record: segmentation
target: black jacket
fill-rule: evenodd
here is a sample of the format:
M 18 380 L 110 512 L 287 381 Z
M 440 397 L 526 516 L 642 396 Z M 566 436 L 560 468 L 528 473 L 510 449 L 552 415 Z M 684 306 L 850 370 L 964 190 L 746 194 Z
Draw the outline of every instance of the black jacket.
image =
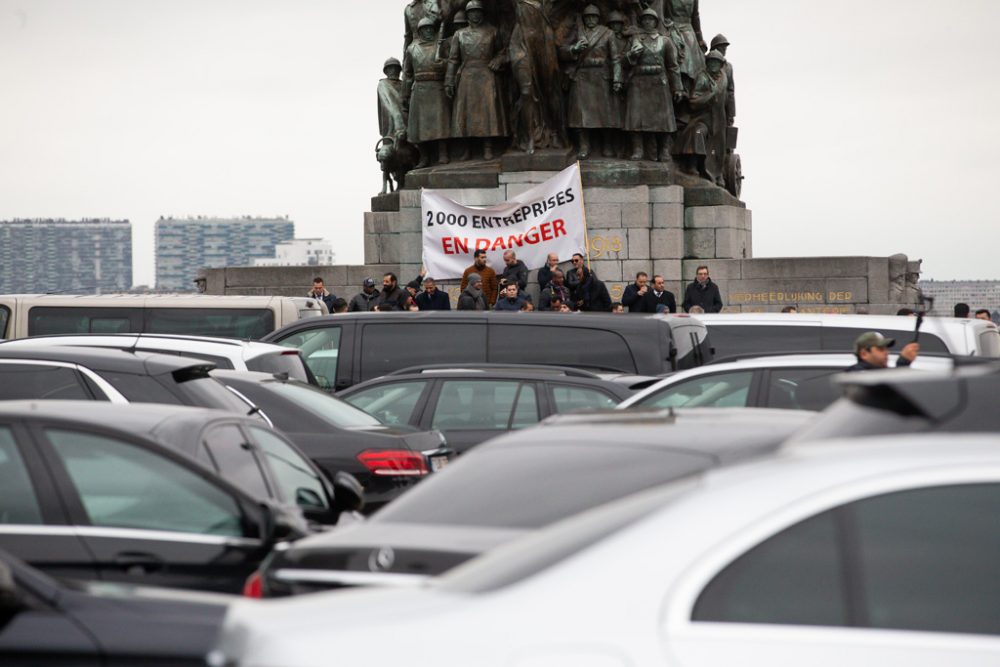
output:
M 569 289 L 564 283 L 561 291 L 550 281 L 543 290 L 540 296 L 539 311 L 547 311 L 551 310 L 553 298 L 560 297 L 564 303 L 572 306 L 572 297 Z
M 850 367 L 844 370 L 844 372 L 857 372 L 875 370 L 882 370 L 881 368 L 864 361 L 858 360 L 858 362 Z M 911 366 L 911 362 L 899 356 L 896 363 L 896 368 L 906 368 Z
M 307 295 L 308 298 L 316 299 L 322 301 L 327 307 L 328 313 L 334 313 L 334 304 L 337 298 L 334 294 L 330 293 L 328 290 L 324 290 L 321 296 L 316 296 L 314 292 L 310 291 Z
M 466 310 L 473 311 L 477 310 L 482 311 L 488 311 L 490 308 L 484 294 L 480 293 L 478 297 L 472 295 L 471 286 L 464 290 L 458 299 L 457 310 L 462 311 Z
M 418 307 L 421 311 L 451 311 L 451 304 L 449 296 L 440 290 L 435 290 L 432 296 L 426 292 L 421 292 L 415 297 L 415 301 Z
M 682 306 L 685 312 L 689 312 L 693 306 L 700 306 L 707 313 L 719 313 L 724 306 L 718 286 L 710 279 L 703 285 L 695 281 L 687 286 L 684 299 Z
M 627 286 L 624 291 L 621 301 L 622 305 L 627 308 L 630 313 L 642 313 L 646 312 L 642 297 L 639 294 L 639 289 L 638 284 L 634 283 Z M 651 289 L 647 284 L 647 295 Z
M 673 293 L 669 291 L 664 291 L 658 297 L 651 286 L 642 301 L 643 308 L 643 312 L 654 314 L 657 312 L 657 306 L 662 305 L 666 306 L 669 313 L 677 313 L 677 307 L 675 297 Z
M 552 276 L 552 270 L 546 265 L 541 268 L 538 273 L 537 280 L 539 286 L 543 289 L 547 287 L 550 284 Z
M 376 289 L 369 295 L 363 291 L 353 297 L 348 306 L 348 312 L 368 312 L 372 311 L 380 295 L 380 291 Z
M 589 269 L 584 268 L 583 280 L 571 289 L 572 297 L 578 309 L 587 312 L 611 312 L 611 298 L 606 286 Z
M 394 289 L 387 291 L 383 290 L 376 301 L 375 305 L 381 311 L 400 311 L 405 309 L 406 302 L 409 297 L 409 293 L 397 285 Z
M 519 291 L 523 293 L 527 288 L 528 276 L 528 271 L 527 267 L 522 260 L 517 260 L 513 266 L 505 266 L 504 270 L 498 277 L 501 291 L 505 283 L 502 281 L 506 280 L 506 283 L 514 282 L 518 283 Z

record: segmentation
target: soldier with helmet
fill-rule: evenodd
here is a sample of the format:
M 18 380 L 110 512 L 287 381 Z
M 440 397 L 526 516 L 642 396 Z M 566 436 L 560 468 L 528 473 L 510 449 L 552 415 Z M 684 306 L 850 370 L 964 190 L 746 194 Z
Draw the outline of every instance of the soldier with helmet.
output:
M 455 13 L 452 23 L 453 29 L 456 33 L 459 29 L 466 27 L 468 23 L 465 12 L 460 10 Z
M 406 127 L 402 99 L 403 86 L 400 76 L 403 67 L 397 58 L 389 58 L 384 62 L 383 71 L 386 78 L 380 80 L 377 89 L 379 131 L 381 137 L 397 137 L 406 132 Z
M 724 183 L 723 169 L 727 145 L 726 105 L 728 85 L 725 72 L 725 58 L 719 51 L 713 50 L 706 57 L 706 68 L 698 75 L 690 98 L 691 118 L 681 135 L 679 153 L 682 157 L 682 166 L 686 172 L 699 175 L 719 185 Z
M 404 57 L 404 84 L 403 105 L 408 112 L 407 135 L 409 141 L 418 145 L 421 155 L 418 168 L 426 167 L 431 162 L 431 155 L 435 153 L 439 164 L 447 164 L 449 160 L 447 146 L 451 128 L 451 104 L 445 93 L 444 85 L 446 62 L 438 57 L 436 21 L 426 16 L 418 24 L 418 39 L 409 46 Z
M 658 147 L 654 158 L 663 162 L 671 162 L 672 135 L 677 129 L 673 103 L 683 101 L 686 97 L 679 70 L 677 50 L 671 38 L 659 33 L 660 17 L 653 9 L 646 9 L 640 14 L 640 30 L 633 38 L 626 58 L 632 67 L 628 86 L 626 113 L 622 129 L 631 134 L 632 146 L 631 160 L 642 160 L 644 156 L 645 135 L 650 134 L 656 137 Z
M 452 137 L 483 139 L 483 158 L 490 161 L 494 156 L 494 142 L 497 138 L 508 136 L 509 132 L 498 73 L 503 68 L 505 48 L 497 28 L 486 24 L 483 3 L 479 0 L 470 0 L 465 11 L 469 25 L 455 33 L 452 38 L 445 81 L 446 95 L 454 100 L 452 111 Z
M 730 127 L 734 126 L 736 113 L 735 90 L 735 86 L 733 74 L 733 67 L 730 61 L 727 60 L 724 69 L 727 78 L 728 84 L 726 108 L 727 124 Z M 727 52 L 730 42 L 722 33 L 712 39 L 711 45 L 711 49 L 719 52 L 723 57 L 727 57 Z
M 621 118 L 619 102 L 616 96 L 622 89 L 623 79 L 621 56 L 614 33 L 607 27 L 600 24 L 600 9 L 592 3 L 584 9 L 581 23 L 574 39 L 560 48 L 560 56 L 568 65 L 566 75 L 570 82 L 567 126 L 577 131 L 579 147 L 578 158 L 587 159 L 591 148 L 591 130 L 604 130 L 601 153 L 606 157 L 614 157 L 614 142 L 609 130 L 621 128 Z

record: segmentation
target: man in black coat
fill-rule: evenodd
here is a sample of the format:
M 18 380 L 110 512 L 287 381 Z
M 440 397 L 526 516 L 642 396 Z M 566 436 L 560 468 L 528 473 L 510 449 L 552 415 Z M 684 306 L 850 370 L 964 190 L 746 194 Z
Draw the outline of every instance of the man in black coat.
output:
M 407 291 L 399 287 L 396 275 L 392 273 L 386 273 L 383 278 L 383 289 L 375 304 L 375 310 L 381 312 L 406 310 L 406 305 L 407 301 L 410 297 Z
M 362 292 L 353 297 L 348 306 L 348 312 L 372 312 L 381 293 L 375 287 L 375 281 L 371 278 L 365 278 L 363 282 Z
M 424 277 L 422 284 L 424 290 L 415 297 L 415 302 L 420 311 L 451 311 L 451 304 L 449 296 L 436 288 L 436 281 L 431 277 Z
M 575 271 L 577 279 L 575 288 L 571 290 L 573 300 L 578 310 L 585 312 L 611 312 L 611 298 L 606 286 L 591 270 L 581 264 Z
M 537 278 L 540 288 L 544 290 L 550 283 L 552 279 L 554 271 L 558 271 L 559 259 L 558 254 L 554 253 L 549 253 L 547 257 L 547 263 L 539 270 Z
M 696 270 L 696 280 L 687 286 L 682 306 L 685 312 L 690 312 L 693 306 L 699 306 L 707 313 L 719 313 L 724 306 L 718 286 L 710 279 L 708 266 L 699 266 Z
M 526 290 L 528 281 L 528 268 L 522 260 L 517 260 L 514 250 L 509 250 L 504 253 L 503 257 L 505 265 L 504 271 L 499 275 L 499 286 L 501 293 L 507 284 L 514 283 L 518 285 L 519 292 L 523 292 Z
M 642 300 L 643 312 L 650 313 L 666 312 L 673 313 L 677 313 L 677 307 L 675 297 L 673 293 L 666 290 L 664 278 L 660 275 L 655 275 L 653 279 L 653 287 L 645 295 Z
M 649 290 L 648 281 L 648 274 L 644 272 L 639 272 L 636 276 L 635 283 L 630 285 L 625 288 L 621 301 L 622 305 L 627 308 L 630 313 L 645 313 L 643 301 L 646 294 Z
M 314 299 L 321 301 L 327 306 L 328 313 L 334 313 L 334 303 L 337 297 L 325 288 L 324 280 L 320 277 L 316 277 L 313 281 L 312 289 L 307 296 Z

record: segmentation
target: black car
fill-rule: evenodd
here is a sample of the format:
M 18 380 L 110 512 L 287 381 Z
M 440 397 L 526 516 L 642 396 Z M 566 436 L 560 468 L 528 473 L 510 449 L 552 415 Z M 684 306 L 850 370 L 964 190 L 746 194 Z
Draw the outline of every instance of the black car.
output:
M 1000 363 L 970 361 L 950 372 L 916 372 L 908 369 L 878 370 L 840 375 L 838 381 L 845 396 L 823 411 L 815 422 L 794 437 L 797 442 L 875 435 L 939 431 L 950 432 L 1000 432 L 1000 412 L 997 408 L 997 398 L 1000 394 Z
M 114 423 L 118 428 L 155 441 L 196 460 L 259 500 L 299 508 L 309 520 L 323 524 L 335 524 L 341 512 L 360 508 L 361 490 L 356 480 L 344 480 L 341 472 L 328 478 L 285 436 L 255 419 L 217 410 L 190 407 L 143 404 L 124 406 L 93 404 L 77 419 L 90 421 L 95 424 Z
M 363 484 L 365 511 L 373 512 L 431 473 L 445 466 L 453 455 L 441 433 L 405 426 L 389 426 L 367 413 L 311 385 L 279 375 L 232 371 L 214 371 L 213 376 L 260 407 L 262 414 L 289 438 L 331 478 L 338 472 L 348 472 Z
M 705 326 L 698 319 L 686 316 L 623 316 L 608 314 L 576 314 L 565 317 L 549 313 L 533 313 L 409 312 L 405 313 L 358 313 L 310 318 L 285 326 L 261 340 L 298 349 L 321 385 L 337 391 L 401 369 L 428 364 L 551 364 L 608 372 L 654 376 L 680 369 L 695 367 L 712 360 L 712 353 Z
M 372 584 L 405 585 L 442 573 L 475 556 L 522 535 L 601 504 L 719 466 L 774 452 L 781 442 L 815 416 L 808 412 L 749 409 L 707 409 L 679 411 L 603 412 L 552 417 L 540 427 L 505 435 L 472 450 L 431 480 L 426 481 L 364 522 L 303 539 L 285 549 L 274 551 L 255 578 L 262 579 L 261 593 L 266 596 L 284 596 L 347 586 Z
M 116 427 L 92 418 L 95 403 L 67 401 L 0 401 L 0 548 L 57 578 L 89 579 L 157 586 L 236 592 L 278 539 L 299 537 L 310 531 L 301 513 L 260 501 L 192 459 L 128 429 L 129 410 L 115 412 Z
M 205 361 L 150 353 L 80 347 L 0 347 L 0 400 L 50 399 L 104 401 L 120 404 L 139 402 L 197 406 L 239 412 L 246 415 L 254 407 L 227 390 L 208 374 L 216 365 Z
M 505 432 L 528 427 L 553 414 L 578 410 L 611 408 L 633 394 L 628 385 L 599 379 L 594 373 L 569 369 L 536 367 L 510 368 L 481 368 L 468 369 L 427 368 L 399 372 L 353 386 L 336 396 L 390 424 L 406 424 L 424 429 L 435 429 L 444 433 L 449 445 L 459 453 Z
M 37 667 L 45 665 L 65 665 L 75 667 L 168 665 L 174 667 L 204 665 L 230 601 L 224 596 L 140 588 L 95 582 L 59 582 L 0 550 L 0 663 L 6 667 Z

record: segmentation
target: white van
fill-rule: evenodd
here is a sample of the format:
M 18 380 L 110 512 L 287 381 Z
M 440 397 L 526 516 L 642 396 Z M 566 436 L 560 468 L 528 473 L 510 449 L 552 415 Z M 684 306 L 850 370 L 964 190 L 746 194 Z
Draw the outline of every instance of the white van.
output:
M 52 295 L 0 295 L 0 339 L 17 339 L 40 335 L 144 333 L 176 334 L 257 340 L 277 329 L 305 317 L 319 316 L 328 313 L 322 301 L 304 297 L 184 295 L 120 295 L 94 296 Z
M 759 356 L 770 353 L 813 352 L 832 352 L 853 353 L 854 342 L 863 332 L 876 331 L 897 341 L 896 350 L 914 340 L 915 317 L 897 316 L 830 314 L 725 313 L 721 314 L 699 314 L 698 319 L 708 327 L 710 344 L 714 350 L 716 360 L 749 355 Z M 938 354 L 1000 358 L 1000 332 L 995 324 L 985 320 L 929 317 L 923 320 L 919 340 L 922 355 Z

